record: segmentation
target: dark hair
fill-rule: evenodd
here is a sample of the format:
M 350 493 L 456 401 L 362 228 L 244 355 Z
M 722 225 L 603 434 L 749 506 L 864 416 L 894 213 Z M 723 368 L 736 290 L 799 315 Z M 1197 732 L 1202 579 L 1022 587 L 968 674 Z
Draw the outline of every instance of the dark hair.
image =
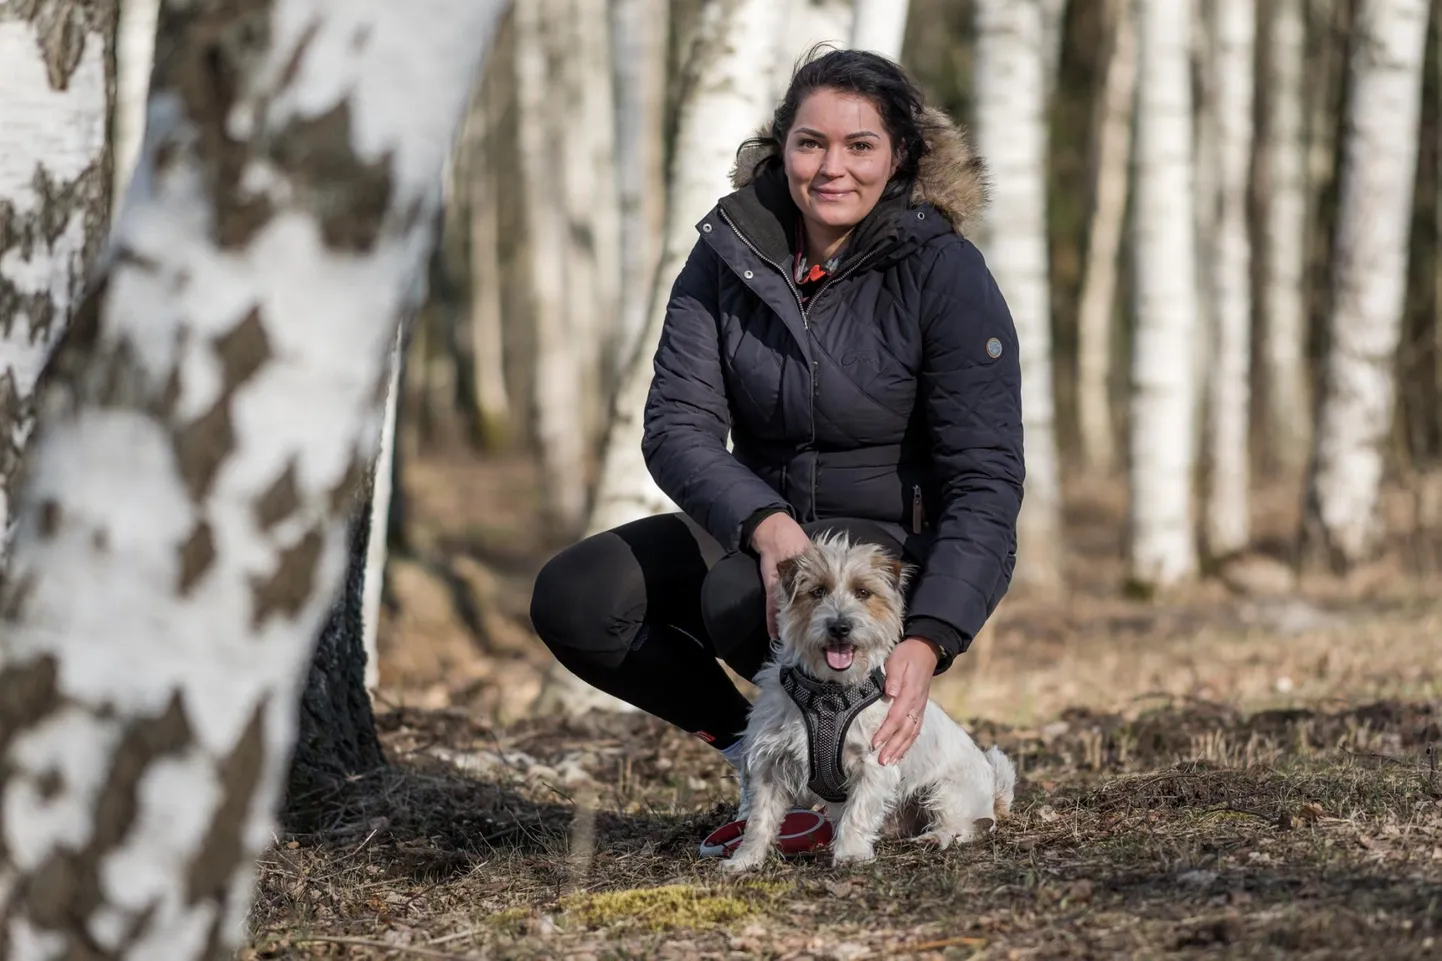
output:
M 808 51 L 795 71 L 784 96 L 774 113 L 769 138 L 754 138 L 742 144 L 742 151 L 749 146 L 774 146 L 774 152 L 759 162 L 754 173 L 758 175 L 781 164 L 785 140 L 802 102 L 812 93 L 824 89 L 864 96 L 871 101 L 880 114 L 898 160 L 898 166 L 882 195 L 887 198 L 908 190 L 917 173 L 919 162 L 929 149 L 925 136 L 926 123 L 923 118 L 924 99 L 920 90 L 901 66 L 881 55 L 863 50 L 837 49 L 817 56 L 827 44 L 817 44 Z

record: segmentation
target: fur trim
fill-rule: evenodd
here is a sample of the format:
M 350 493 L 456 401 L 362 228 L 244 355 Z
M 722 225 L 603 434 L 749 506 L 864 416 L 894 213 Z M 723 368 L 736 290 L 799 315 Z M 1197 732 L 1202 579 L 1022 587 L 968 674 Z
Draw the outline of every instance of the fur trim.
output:
M 939 211 L 959 234 L 974 223 L 987 203 L 985 163 L 972 149 L 964 130 L 942 111 L 933 107 L 925 107 L 921 121 L 929 149 L 920 161 L 911 199 L 912 206 L 929 203 Z M 739 190 L 751 182 L 755 168 L 761 161 L 775 154 L 777 147 L 770 139 L 770 123 L 759 130 L 755 136 L 768 142 L 757 145 L 749 145 L 740 150 L 731 172 L 732 187 Z

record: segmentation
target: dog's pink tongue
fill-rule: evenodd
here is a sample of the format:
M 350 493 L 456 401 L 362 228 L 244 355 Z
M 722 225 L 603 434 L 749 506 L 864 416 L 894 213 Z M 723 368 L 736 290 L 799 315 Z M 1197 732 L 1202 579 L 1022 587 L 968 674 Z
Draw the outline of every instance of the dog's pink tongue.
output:
M 854 657 L 854 648 L 850 645 L 826 648 L 826 657 L 828 665 L 833 669 L 839 671 L 845 670 L 852 665 Z

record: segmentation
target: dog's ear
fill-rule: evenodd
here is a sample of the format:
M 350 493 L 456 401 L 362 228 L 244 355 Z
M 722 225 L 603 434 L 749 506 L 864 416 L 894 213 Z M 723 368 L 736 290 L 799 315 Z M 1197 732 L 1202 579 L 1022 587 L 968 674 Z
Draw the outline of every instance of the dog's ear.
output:
M 895 589 L 901 590 L 905 585 L 909 571 L 900 559 L 887 554 L 881 554 L 876 561 L 876 566 L 888 579 Z
M 798 557 L 790 557 L 778 562 L 777 571 L 784 596 L 789 597 L 793 594 L 796 580 L 800 569 L 800 562 Z

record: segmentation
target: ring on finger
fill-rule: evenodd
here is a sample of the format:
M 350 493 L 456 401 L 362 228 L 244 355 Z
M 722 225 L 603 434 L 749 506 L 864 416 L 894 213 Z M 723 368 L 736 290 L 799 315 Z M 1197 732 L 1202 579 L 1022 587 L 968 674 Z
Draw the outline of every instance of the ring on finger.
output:
M 921 719 L 918 715 L 912 712 L 907 712 L 906 717 L 914 723 L 919 724 Z

